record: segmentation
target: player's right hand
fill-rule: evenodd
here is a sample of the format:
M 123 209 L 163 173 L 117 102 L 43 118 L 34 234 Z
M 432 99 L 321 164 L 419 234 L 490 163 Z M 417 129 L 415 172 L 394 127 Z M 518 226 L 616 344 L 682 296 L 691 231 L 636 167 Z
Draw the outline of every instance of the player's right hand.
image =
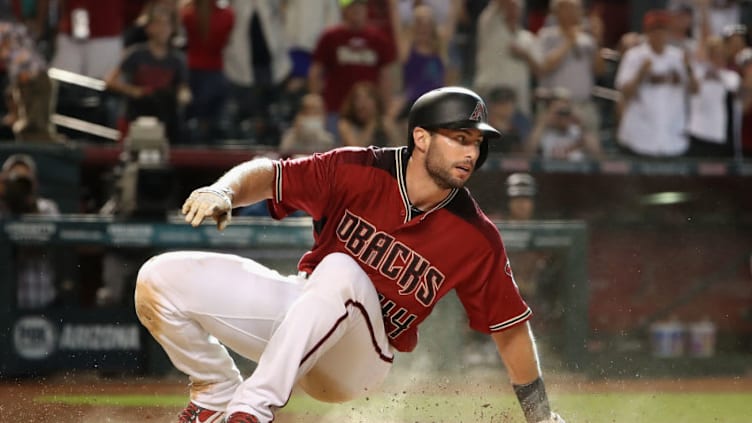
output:
M 203 187 L 193 191 L 185 202 L 182 207 L 182 212 L 185 216 L 185 221 L 195 227 L 201 224 L 205 218 L 210 217 L 214 219 L 219 230 L 223 230 L 231 221 L 232 201 L 228 194 L 221 190 L 211 187 Z

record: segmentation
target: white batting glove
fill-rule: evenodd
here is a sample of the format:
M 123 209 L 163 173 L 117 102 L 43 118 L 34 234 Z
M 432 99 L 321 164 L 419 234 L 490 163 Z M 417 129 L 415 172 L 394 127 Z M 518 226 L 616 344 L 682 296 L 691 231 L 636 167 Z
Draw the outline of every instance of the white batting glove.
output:
M 212 187 L 203 187 L 193 191 L 185 202 L 182 207 L 182 213 L 185 214 L 185 221 L 196 227 L 202 223 L 205 218 L 210 217 L 214 219 L 217 224 L 217 228 L 221 231 L 231 222 L 232 200 L 228 191 L 223 190 Z
M 553 412 L 552 412 L 550 417 L 548 419 L 537 422 L 540 423 L 566 423 L 564 419 L 562 418 L 557 414 Z

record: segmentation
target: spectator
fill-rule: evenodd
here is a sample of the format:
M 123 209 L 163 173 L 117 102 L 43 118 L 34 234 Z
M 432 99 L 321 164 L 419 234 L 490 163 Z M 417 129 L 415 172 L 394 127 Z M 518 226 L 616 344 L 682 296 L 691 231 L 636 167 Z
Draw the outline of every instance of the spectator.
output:
M 367 82 L 359 82 L 354 86 L 345 100 L 338 125 L 343 146 L 387 146 L 399 144 L 396 126 L 393 119 L 385 113 L 384 105 L 374 84 Z
M 475 58 L 476 70 L 473 86 L 483 95 L 487 95 L 492 89 L 502 86 L 513 87 L 518 101 L 518 109 L 528 116 L 531 116 L 531 89 L 532 79 L 538 68 L 534 55 L 536 40 L 535 35 L 521 27 L 522 4 L 520 0 L 492 0 L 480 15 L 478 22 L 478 31 L 482 36 L 478 37 L 476 54 Z
M 689 123 L 687 129 L 690 139 L 690 146 L 688 155 L 696 157 L 731 157 L 733 153 L 733 144 L 727 136 L 728 111 L 727 106 L 727 96 L 735 96 L 740 86 L 740 77 L 736 72 L 726 69 L 726 60 L 723 43 L 721 37 L 713 36 L 703 43 L 705 52 L 703 56 L 707 59 L 693 64 L 693 72 L 697 77 L 699 88 L 698 92 L 692 95 L 690 101 Z
M 741 55 L 748 46 L 748 29 L 746 25 L 737 24 L 725 27 L 722 33 L 727 61 L 727 67 L 738 72 L 740 71 L 739 64 L 742 60 L 739 60 Z
M 55 33 L 58 23 L 56 19 L 58 14 L 51 10 L 50 0 L 21 1 L 13 0 L 2 0 L 0 7 L 0 15 L 7 17 L 11 16 L 16 20 L 25 26 L 30 37 L 35 43 L 36 50 L 41 54 L 45 61 L 49 61 L 55 47 L 54 43 Z
M 191 137 L 193 141 L 210 142 L 221 137 L 218 123 L 223 112 L 228 90 L 228 86 L 223 70 L 223 52 L 228 43 L 230 34 L 234 24 L 234 14 L 231 8 L 214 0 L 192 0 L 181 9 L 181 20 L 186 32 L 187 40 L 187 53 L 189 76 L 189 84 L 192 95 L 192 101 L 187 110 L 187 116 L 191 129 Z
M 416 7 L 412 14 L 413 21 L 404 28 L 404 32 L 399 38 L 399 59 L 402 65 L 403 87 L 405 102 L 402 115 L 406 116 L 407 112 L 414 101 L 424 93 L 441 86 L 445 85 L 447 55 L 446 46 L 446 39 L 442 38 L 434 18 L 432 9 L 426 5 Z
M 609 81 L 605 83 L 606 86 L 612 88 L 616 88 L 616 75 L 621 62 L 624 56 L 628 50 L 641 44 L 645 41 L 644 35 L 638 32 L 630 32 L 623 34 L 618 44 L 618 49 L 612 57 L 612 61 L 606 61 L 610 68 L 609 75 Z M 615 99 L 613 106 L 613 114 L 606 117 L 610 118 L 614 118 L 617 123 L 623 115 L 623 109 L 626 103 L 621 99 Z
M 309 91 L 323 95 L 328 115 L 327 120 L 327 130 L 336 134 L 338 114 L 348 94 L 358 82 L 370 82 L 379 86 L 380 101 L 386 104 L 391 101 L 392 87 L 389 76 L 388 67 L 395 59 L 394 49 L 390 45 L 388 40 L 377 30 L 367 25 L 367 11 L 366 0 L 340 0 L 343 20 L 342 24 L 327 29 L 320 38 L 314 51 L 312 64 L 309 73 L 308 83 Z
M 275 106 L 281 95 L 280 88 L 289 76 L 292 68 L 287 43 L 284 34 L 284 24 L 280 2 L 276 0 L 231 0 L 230 3 L 235 13 L 235 22 L 230 37 L 230 41 L 224 53 L 224 66 L 225 74 L 230 82 L 231 94 L 230 99 L 233 111 L 231 115 L 233 126 L 243 128 L 239 136 L 254 138 L 257 143 L 275 145 L 279 142 L 279 128 L 282 117 L 277 115 Z
M 525 147 L 526 152 L 531 155 L 539 152 L 543 158 L 576 161 L 583 160 L 588 156 L 599 158 L 601 154 L 600 145 L 595 134 L 583 125 L 581 121 L 568 98 L 561 97 L 551 99 L 544 112 L 538 114 L 538 118 Z
M 697 38 L 701 37 L 701 34 L 693 34 L 693 25 L 694 7 L 690 4 L 683 4 L 679 3 L 669 8 L 671 16 L 668 31 L 669 35 L 668 43 L 685 51 L 692 52 L 693 55 L 697 50 Z
M 569 89 L 573 106 L 587 128 L 594 132 L 599 130 L 599 118 L 598 111 L 591 97 L 596 75 L 602 74 L 605 70 L 605 63 L 600 53 L 599 44 L 603 32 L 602 23 L 596 15 L 591 15 L 589 21 L 590 32 L 586 32 L 582 27 L 582 7 L 581 0 L 552 0 L 552 9 L 557 24 L 542 28 L 538 35 L 540 52 L 540 86 L 551 89 L 562 87 Z
M 442 47 L 448 59 L 444 65 L 445 71 L 444 82 L 448 85 L 459 85 L 463 59 L 457 31 L 458 19 L 462 7 L 463 0 L 400 0 L 396 6 L 399 16 L 398 30 L 396 36 L 398 48 L 402 38 L 405 34 L 410 32 L 418 17 L 415 13 L 426 14 L 424 8 L 430 10 L 432 21 L 435 26 L 436 38 L 442 41 Z
M 741 21 L 741 14 L 742 8 L 739 0 L 700 0 L 701 3 L 709 3 L 710 7 L 709 22 L 709 26 L 710 34 L 719 35 L 723 30 L 723 28 L 729 25 L 739 24 Z
M 4 211 L 5 215 L 17 215 L 27 213 L 33 213 L 47 215 L 60 215 L 59 209 L 55 201 L 38 195 L 39 185 L 36 163 L 32 157 L 26 154 L 13 154 L 4 161 L 0 175 L 5 183 L 3 187 Z M 6 183 L 11 180 L 15 181 L 19 184 L 10 189 Z M 23 188 L 16 191 L 15 188 Z
M 489 124 L 498 129 L 502 133 L 502 137 L 499 141 L 489 145 L 489 152 L 518 153 L 523 152 L 525 142 L 528 138 L 530 133 L 532 124 L 529 118 L 519 110 L 515 90 L 510 87 L 501 86 L 491 90 L 487 97 L 488 105 L 488 114 Z
M 457 15 L 462 6 L 462 4 L 456 0 L 397 0 L 397 6 L 399 27 L 404 28 L 409 27 L 413 24 L 420 7 L 424 6 L 430 9 L 433 21 L 435 22 L 440 38 L 447 40 L 451 38 L 456 28 Z
M 38 196 L 39 186 L 36 163 L 31 157 L 25 154 L 14 154 L 7 158 L 3 164 L 0 180 L 3 207 L 0 211 L 0 217 L 13 217 L 25 214 L 33 214 L 51 216 L 56 216 L 60 214 L 57 204 L 53 200 Z M 49 306 L 56 300 L 57 292 L 53 261 L 47 248 L 35 246 L 23 246 L 16 249 L 15 271 L 17 280 L 17 306 L 21 309 L 40 309 Z
M 286 0 L 284 16 L 285 24 L 285 32 L 289 45 L 289 50 L 292 63 L 291 82 L 293 86 L 289 89 L 296 91 L 304 88 L 312 60 L 312 55 L 317 41 L 325 29 L 338 24 L 341 20 L 341 12 L 337 0 L 327 0 L 316 2 L 308 0 Z
M 399 31 L 399 11 L 398 0 L 364 0 L 367 10 L 367 20 L 368 26 L 380 33 L 387 42 L 392 56 L 396 55 L 397 45 L 397 34 Z M 340 1 L 340 5 L 345 5 L 342 3 L 350 3 L 346 0 Z M 424 2 L 432 0 L 421 0 Z
M 280 153 L 284 154 L 295 153 L 309 153 L 326 151 L 334 147 L 334 135 L 327 131 L 325 127 L 326 113 L 322 97 L 317 94 L 310 93 L 303 96 L 299 110 L 294 120 L 293 126 L 286 131 L 283 135 L 280 147 Z
M 741 20 L 741 6 L 739 0 L 669 0 L 668 5 L 668 9 L 684 6 L 692 8 L 708 8 L 709 14 L 708 28 L 709 32 L 708 35 L 721 35 L 723 30 L 727 25 L 738 24 Z M 701 33 L 700 22 L 695 22 L 695 28 L 694 32 L 697 34 Z
M 618 47 L 618 52 L 621 57 L 630 49 L 644 42 L 644 36 L 638 32 L 629 32 L 622 35 Z
M 123 35 L 123 44 L 124 48 L 128 48 L 134 45 L 148 42 L 148 35 L 146 29 L 149 12 L 152 8 L 156 7 L 161 8 L 167 11 L 173 16 L 175 32 L 172 35 L 171 43 L 174 48 L 184 48 L 184 41 L 179 35 L 181 24 L 179 17 L 178 0 L 129 0 L 126 4 L 125 29 Z M 131 18 L 130 16 L 139 4 L 140 8 L 135 17 Z
M 617 72 L 616 84 L 624 99 L 623 114 L 618 131 L 619 142 L 631 153 L 655 157 L 683 155 L 687 150 L 688 142 L 685 133 L 686 114 L 685 109 L 686 94 L 697 92 L 697 82 L 693 76 L 689 63 L 689 55 L 677 48 L 668 44 L 668 28 L 670 16 L 667 12 L 659 10 L 651 10 L 644 17 L 643 27 L 647 41 L 626 52 Z
M 10 112 L 4 119 L 5 123 L 12 127 L 15 138 L 22 141 L 54 141 L 58 139 L 50 119 L 52 110 L 52 85 L 47 72 L 47 63 L 35 47 L 34 42 L 24 26 L 18 23 L 5 21 L 0 23 L 0 58 L 9 77 L 9 84 L 11 104 Z
M 535 198 L 537 191 L 537 187 L 535 179 L 530 174 L 524 173 L 513 173 L 507 177 L 505 183 L 507 198 L 507 213 L 504 220 L 513 221 L 528 221 L 534 218 L 535 211 Z
M 460 64 L 460 77 L 458 82 L 462 85 L 472 86 L 475 73 L 475 55 L 478 37 L 477 24 L 480 15 L 488 4 L 490 0 L 461 0 L 457 13 L 453 43 L 459 53 L 457 59 Z M 454 56 L 449 60 L 455 60 Z
M 187 84 L 187 70 L 183 55 L 171 47 L 169 41 L 174 29 L 172 16 L 168 10 L 155 6 L 149 12 L 146 29 L 150 39 L 147 43 L 137 45 L 128 50 L 119 66 L 112 70 L 106 79 L 107 87 L 126 96 L 126 121 L 130 123 L 140 116 L 152 116 L 158 118 L 165 126 L 168 138 L 173 145 L 181 142 L 180 134 L 181 126 L 179 108 L 190 101 L 190 91 Z M 123 133 L 127 130 L 123 127 Z
M 53 67 L 96 78 L 102 78 L 118 64 L 122 50 L 122 34 L 124 30 L 123 17 L 125 0 L 67 0 L 62 2 L 56 45 L 56 52 L 52 62 Z

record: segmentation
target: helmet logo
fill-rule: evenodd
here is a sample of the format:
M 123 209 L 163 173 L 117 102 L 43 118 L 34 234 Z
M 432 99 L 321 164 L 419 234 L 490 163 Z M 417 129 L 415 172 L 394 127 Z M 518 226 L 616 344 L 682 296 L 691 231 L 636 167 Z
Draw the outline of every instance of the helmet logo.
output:
M 474 110 L 471 114 L 469 118 L 469 120 L 476 121 L 481 121 L 484 113 L 484 109 L 482 104 L 479 100 L 476 105 Z

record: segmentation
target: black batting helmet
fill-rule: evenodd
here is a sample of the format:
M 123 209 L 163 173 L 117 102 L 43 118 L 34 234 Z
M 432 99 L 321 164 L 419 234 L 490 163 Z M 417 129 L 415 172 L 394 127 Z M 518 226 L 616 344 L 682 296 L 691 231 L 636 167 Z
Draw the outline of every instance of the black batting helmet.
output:
M 450 129 L 464 129 L 473 128 L 481 130 L 485 140 L 481 145 L 480 154 L 476 162 L 475 169 L 479 168 L 486 159 L 488 151 L 488 140 L 501 137 L 501 133 L 487 123 L 487 109 L 484 101 L 479 95 L 468 89 L 460 87 L 443 87 L 427 92 L 417 99 L 410 109 L 408 117 L 408 150 L 411 154 L 415 146 L 412 134 L 414 128 L 419 127 L 431 130 L 443 128 Z

